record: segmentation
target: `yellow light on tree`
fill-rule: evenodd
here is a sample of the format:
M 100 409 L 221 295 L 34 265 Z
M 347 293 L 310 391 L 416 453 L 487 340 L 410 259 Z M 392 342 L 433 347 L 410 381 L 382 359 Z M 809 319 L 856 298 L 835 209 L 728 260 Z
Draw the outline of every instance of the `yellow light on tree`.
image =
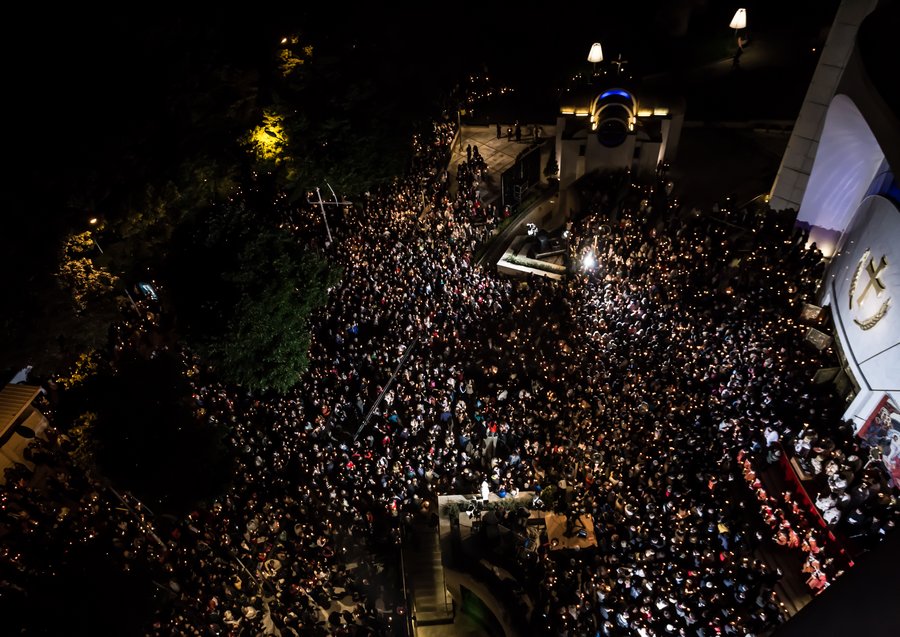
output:
M 251 131 L 248 141 L 258 159 L 264 161 L 271 161 L 278 164 L 283 161 L 287 143 L 283 125 L 283 118 L 280 114 L 270 111 L 265 111 L 263 117 L 263 122 Z
M 63 244 L 56 276 L 59 283 L 71 292 L 73 302 L 78 310 L 86 310 L 89 302 L 111 292 L 118 282 L 118 278 L 109 272 L 106 267 L 96 264 L 91 257 L 97 245 L 90 231 L 69 235 Z
M 305 64 L 312 57 L 313 49 L 312 45 L 304 45 L 296 34 L 291 36 L 282 38 L 281 42 L 282 46 L 278 53 L 279 59 L 279 66 L 283 76 L 287 77 L 294 71 Z

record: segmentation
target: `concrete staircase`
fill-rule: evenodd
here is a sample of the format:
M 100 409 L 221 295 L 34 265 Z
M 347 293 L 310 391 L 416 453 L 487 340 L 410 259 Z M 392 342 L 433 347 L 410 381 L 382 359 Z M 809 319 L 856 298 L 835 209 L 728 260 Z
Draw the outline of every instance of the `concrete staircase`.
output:
M 403 545 L 403 566 L 407 585 L 411 599 L 411 610 L 416 626 L 454 623 L 454 607 L 453 600 L 446 588 L 442 560 L 438 528 L 417 521 L 412 527 Z

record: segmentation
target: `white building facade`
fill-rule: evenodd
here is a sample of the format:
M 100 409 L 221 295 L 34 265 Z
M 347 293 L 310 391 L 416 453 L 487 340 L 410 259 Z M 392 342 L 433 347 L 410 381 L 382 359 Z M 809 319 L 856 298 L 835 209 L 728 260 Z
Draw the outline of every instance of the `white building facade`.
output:
M 900 414 L 900 203 L 900 187 L 897 176 L 900 163 L 900 102 L 897 98 L 891 25 L 899 15 L 895 4 L 876 0 L 844 0 L 839 8 L 771 192 L 770 205 L 775 209 L 798 209 L 797 224 L 809 230 L 809 237 L 831 261 L 820 287 L 820 303 L 829 308 L 840 365 L 853 384 L 844 416 L 859 430 L 872 420 L 875 411 L 887 403 Z

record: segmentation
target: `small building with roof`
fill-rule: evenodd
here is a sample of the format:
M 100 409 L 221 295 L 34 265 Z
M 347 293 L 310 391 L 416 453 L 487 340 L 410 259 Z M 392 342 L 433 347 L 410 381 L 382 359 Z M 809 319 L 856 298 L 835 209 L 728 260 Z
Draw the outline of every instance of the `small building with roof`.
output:
M 601 84 L 568 90 L 561 101 L 556 130 L 556 149 L 558 155 L 560 190 L 564 190 L 583 176 L 595 171 L 612 170 L 630 170 L 638 176 L 653 176 L 660 164 L 670 162 L 675 155 L 684 118 L 683 100 L 654 95 L 627 82 L 620 82 L 616 76 L 607 78 L 603 75 Z
M 49 423 L 40 411 L 34 407 L 33 403 L 42 390 L 39 386 L 20 384 L 7 384 L 0 392 L 0 484 L 5 483 L 5 470 L 21 464 L 33 470 L 34 464 L 25 459 L 24 451 L 35 437 L 42 436 Z

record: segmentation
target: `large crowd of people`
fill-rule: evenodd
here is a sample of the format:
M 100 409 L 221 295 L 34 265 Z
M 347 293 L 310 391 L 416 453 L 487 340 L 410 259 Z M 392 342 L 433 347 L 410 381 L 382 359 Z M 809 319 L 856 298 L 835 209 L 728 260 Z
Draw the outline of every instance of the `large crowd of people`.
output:
M 170 596 L 147 631 L 152 635 L 400 634 L 406 601 L 379 556 L 395 553 L 404 521 L 436 514 L 437 494 L 478 492 L 484 480 L 495 493 L 539 492 L 557 484 L 556 507 L 592 516 L 597 549 L 572 554 L 544 544 L 516 571 L 535 611 L 525 619 L 535 635 L 762 635 L 784 619 L 773 590 L 779 574 L 760 560 L 758 548 L 775 541 L 807 552 L 811 590 L 820 589 L 846 566 L 831 539 L 790 498 L 767 493 L 758 476 L 772 463 L 771 445 L 796 442 L 798 454 L 844 481 L 830 480 L 850 520 L 864 503 L 870 532 L 881 535 L 896 519 L 896 500 L 869 498 L 853 497 L 860 450 L 847 445 L 842 455 L 815 432 L 825 419 L 838 420 L 826 393 L 807 386 L 822 354 L 803 347 L 799 310 L 821 274 L 821 255 L 771 214 L 741 217 L 748 227 L 739 233 L 730 215 L 691 215 L 671 203 L 662 184 L 630 185 L 627 175 L 611 175 L 598 186 L 597 199 L 572 222 L 570 248 L 576 264 L 589 251 L 595 265 L 564 280 L 505 278 L 473 261 L 486 222 L 497 214 L 480 200 L 479 181 L 487 167 L 475 151 L 458 173 L 458 191 L 451 197 L 447 168 L 455 129 L 440 123 L 429 136 L 415 138 L 416 158 L 408 174 L 351 206 L 336 226 L 327 254 L 343 268 L 343 277 L 314 323 L 309 369 L 296 390 L 285 396 L 253 396 L 218 383 L 197 358 L 181 351 L 203 416 L 227 427 L 236 459 L 235 478 L 227 493 L 162 534 L 138 504 L 118 510 L 97 494 L 102 485 L 62 469 L 47 485 L 72 504 L 67 515 L 32 498 L 24 478 L 6 482 L 3 500 L 18 506 L 18 534 L 103 533 L 123 564 L 146 561 Z M 62 464 L 66 440 L 36 447 Z M 22 568 L 13 543 L 4 541 L 4 561 Z

